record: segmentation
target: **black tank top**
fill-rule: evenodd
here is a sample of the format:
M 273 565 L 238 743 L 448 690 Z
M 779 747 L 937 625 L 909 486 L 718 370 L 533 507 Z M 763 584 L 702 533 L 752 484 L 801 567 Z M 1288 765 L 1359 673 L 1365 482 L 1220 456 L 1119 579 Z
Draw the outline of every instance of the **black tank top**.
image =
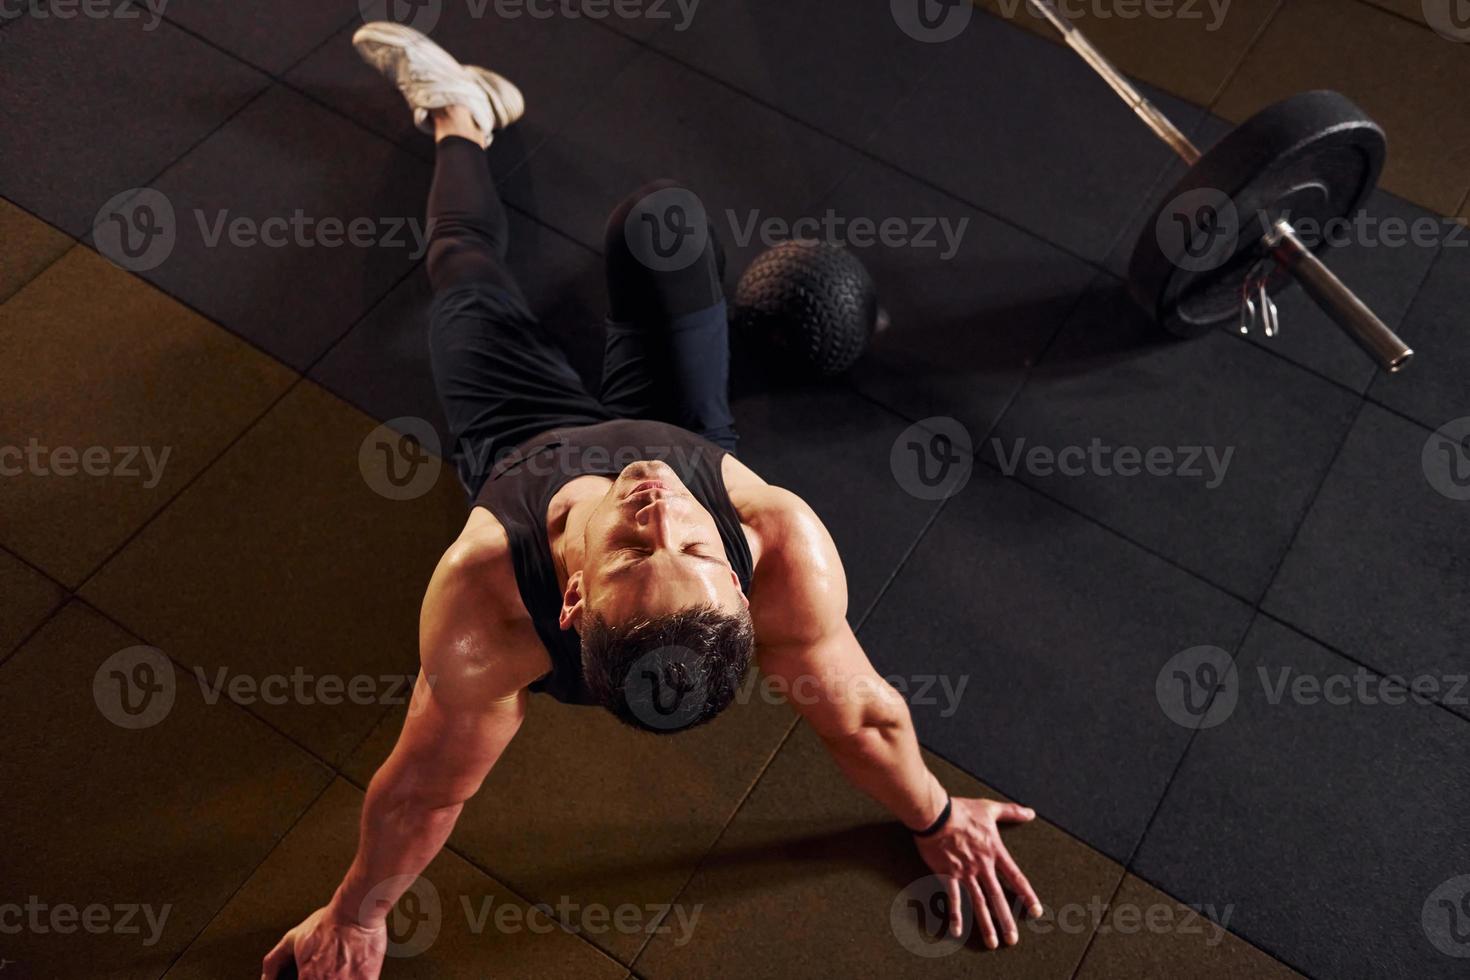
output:
M 551 659 L 551 671 L 531 685 L 531 690 L 544 692 L 568 704 L 590 704 L 581 659 L 580 640 L 574 630 L 562 630 L 559 625 L 562 596 L 547 534 L 547 508 L 554 494 L 574 478 L 586 475 L 614 477 L 635 460 L 661 460 L 669 465 L 716 522 L 727 558 L 748 595 L 751 587 L 752 557 L 737 514 L 729 499 L 721 468 L 726 450 L 679 427 L 648 420 L 616 420 L 592 425 L 550 430 L 518 446 L 495 466 L 474 503 L 489 510 L 507 531 L 520 596 Z

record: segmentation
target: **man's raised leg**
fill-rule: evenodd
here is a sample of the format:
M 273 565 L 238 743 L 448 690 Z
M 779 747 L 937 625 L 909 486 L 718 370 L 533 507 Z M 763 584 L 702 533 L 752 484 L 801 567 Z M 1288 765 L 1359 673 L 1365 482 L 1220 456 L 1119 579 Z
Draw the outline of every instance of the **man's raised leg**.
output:
M 728 317 L 720 273 L 720 246 L 702 204 L 692 191 L 671 180 L 659 180 L 627 197 L 611 214 L 605 231 L 605 252 L 610 308 L 601 399 L 607 410 L 620 417 L 652 418 L 682 426 L 733 452 L 738 441 L 728 401 L 729 359 Z

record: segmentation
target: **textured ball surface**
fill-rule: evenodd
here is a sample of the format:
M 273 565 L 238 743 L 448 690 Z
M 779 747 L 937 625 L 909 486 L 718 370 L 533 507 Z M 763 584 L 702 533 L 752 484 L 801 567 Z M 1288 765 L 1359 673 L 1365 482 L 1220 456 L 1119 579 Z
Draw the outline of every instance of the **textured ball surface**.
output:
M 781 243 L 758 256 L 741 278 L 735 296 L 736 329 L 784 357 L 795 366 L 827 376 L 839 374 L 850 368 L 862 354 L 877 324 L 878 306 L 875 284 L 860 260 L 847 249 L 812 240 L 797 240 Z

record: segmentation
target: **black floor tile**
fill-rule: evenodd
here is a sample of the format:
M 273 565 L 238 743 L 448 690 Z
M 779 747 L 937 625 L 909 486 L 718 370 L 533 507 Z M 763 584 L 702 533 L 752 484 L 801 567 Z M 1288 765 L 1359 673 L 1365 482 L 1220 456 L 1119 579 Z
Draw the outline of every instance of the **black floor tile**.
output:
M 1402 323 L 1402 338 L 1416 350 L 1416 359 L 1398 375 L 1381 375 L 1368 391 L 1373 399 L 1434 428 L 1470 414 L 1470 320 L 1470 228 L 1456 224 L 1453 236 L 1446 239 L 1438 260 Z
M 1443 679 L 1470 673 L 1470 653 L 1464 640 L 1470 633 L 1470 461 L 1464 448 L 1370 404 L 1365 406 L 1287 557 L 1263 608 L 1380 671 L 1408 678 L 1427 675 Z M 1470 718 L 1470 707 L 1460 702 L 1453 709 Z
M 1117 860 L 1125 860 L 1139 839 L 1187 742 L 1189 730 L 1169 719 L 1155 697 L 1158 672 L 1173 656 L 1202 644 L 1234 649 L 1249 620 L 1250 608 L 1013 481 L 978 470 L 966 489 L 949 501 L 865 626 L 860 639 L 882 673 L 915 678 L 937 676 L 954 691 L 965 683 L 956 711 L 938 683 L 929 690 L 932 706 L 914 706 L 916 722 L 924 744 Z
M 1222 332 L 1193 341 L 1166 339 L 1132 304 L 1120 284 L 1110 281 L 1089 293 L 984 447 L 985 456 L 1002 468 L 1237 595 L 1254 601 L 1266 588 L 1352 420 L 1359 400 L 1344 390 Z M 1044 454 L 1058 454 L 1054 466 Z
M 168 18 L 267 72 L 278 74 L 289 68 L 350 19 L 360 25 L 359 4 L 351 0 L 315 0 L 306 4 L 295 0 L 255 0 L 249 4 L 234 0 L 171 0 L 166 9 Z
M 1094 274 L 1094 269 L 1050 245 L 866 158 L 817 210 L 843 220 L 836 228 L 854 228 L 860 219 L 877 226 L 897 218 L 904 230 L 891 244 L 854 248 L 873 275 L 892 325 L 874 339 L 870 351 L 854 370 L 855 383 L 864 392 L 914 421 L 940 415 L 955 418 L 979 441 L 988 432 L 1023 381 L 1025 372 L 1052 338 Z
M 448 454 L 449 437 L 434 385 L 429 352 L 429 313 L 433 295 L 422 265 L 377 304 L 309 373 L 312 379 L 373 418 L 385 421 L 408 417 L 429 422 L 439 436 L 441 448 Z
M 66 20 L 25 17 L 5 27 L 0 62 L 0 133 L 0 193 L 78 237 L 90 230 L 100 208 L 114 196 L 145 183 L 264 88 L 269 79 L 164 21 L 151 29 L 149 16 L 129 19 L 77 17 Z
M 625 36 L 646 42 L 665 32 L 682 32 L 690 29 L 698 18 L 706 15 L 711 5 L 702 0 L 609 0 L 575 0 L 583 18 Z
M 1198 734 L 1139 852 L 1135 871 L 1186 902 L 1211 904 L 1231 915 L 1227 926 L 1310 976 L 1341 978 L 1463 978 L 1470 942 L 1453 942 L 1449 916 L 1463 935 L 1466 924 L 1458 907 L 1448 911 L 1434 897 L 1438 887 L 1470 871 L 1470 838 L 1463 832 L 1470 803 L 1470 771 L 1465 764 L 1470 725 L 1437 707 L 1399 698 L 1403 691 L 1381 691 L 1376 675 L 1357 676 L 1357 666 L 1263 616 L 1254 626 L 1218 698 L 1234 690 L 1238 699 L 1232 712 L 1215 716 L 1219 724 Z M 1470 879 L 1462 879 L 1455 902 L 1465 895 Z M 1444 953 L 1431 942 L 1431 932 L 1439 936 Z
M 935 65 L 919 92 L 899 106 L 868 146 L 879 156 L 973 204 L 1004 217 L 1093 261 L 1101 262 L 1140 201 L 1173 157 L 1170 150 L 1142 125 L 1124 103 L 1070 51 L 995 17 L 975 16 L 964 33 L 951 42 L 933 45 Z M 1145 87 L 1145 92 L 1184 130 L 1192 130 L 1203 114 L 1200 109 Z
M 758 0 L 745 3 L 709 3 L 699 10 L 687 30 L 667 30 L 653 37 L 654 46 L 836 137 L 856 144 L 868 139 L 885 116 L 918 87 L 934 55 L 934 46 L 914 39 L 900 29 L 887 3 L 850 4 L 835 0 Z
M 732 406 L 741 440 L 739 458 L 769 483 L 787 488 L 805 500 L 825 523 L 840 552 L 848 580 L 850 622 L 859 623 L 933 514 L 938 502 L 909 494 L 896 478 L 891 462 L 893 446 L 909 424 L 841 385 L 812 385 L 799 388 L 776 388 L 737 396 Z
M 310 374 L 313 379 L 375 418 L 386 420 L 407 416 L 427 420 L 436 430 L 446 451 L 450 443 L 434 384 L 429 355 L 428 330 L 432 291 L 422 265 L 368 313 Z M 601 259 L 584 247 L 511 210 L 509 261 L 533 310 L 542 318 L 544 327 L 561 342 L 591 390 L 596 391 L 601 366 L 602 332 L 606 301 Z
M 142 270 L 142 275 L 298 370 L 311 363 L 414 266 L 423 253 L 424 204 L 429 184 L 428 166 L 282 86 L 276 86 L 166 173 L 153 186 L 173 208 L 177 236 L 171 251 L 156 268 Z M 260 234 L 243 237 L 231 231 L 237 221 Z
M 647 51 L 613 80 L 570 128 L 549 141 L 503 185 L 507 199 L 596 250 L 602 251 L 606 216 L 621 199 L 650 181 L 666 176 L 682 180 L 700 197 L 712 223 L 726 244 L 733 276 L 761 249 L 757 240 L 741 248 L 731 231 L 770 216 L 805 216 L 859 156 L 839 144 L 653 51 Z
M 492 171 L 501 178 L 521 164 L 543 141 L 566 126 L 641 49 L 632 42 L 587 21 L 557 16 L 539 20 L 526 14 L 512 18 L 496 17 L 496 4 L 455 0 L 445 4 L 431 36 L 463 62 L 484 65 L 511 80 L 522 90 L 527 105 L 525 118 L 497 136 L 491 154 Z M 350 41 L 359 23 L 349 25 L 289 73 L 288 82 L 426 160 L 433 157 L 433 140 L 414 129 L 411 113 L 399 92 L 359 58 Z

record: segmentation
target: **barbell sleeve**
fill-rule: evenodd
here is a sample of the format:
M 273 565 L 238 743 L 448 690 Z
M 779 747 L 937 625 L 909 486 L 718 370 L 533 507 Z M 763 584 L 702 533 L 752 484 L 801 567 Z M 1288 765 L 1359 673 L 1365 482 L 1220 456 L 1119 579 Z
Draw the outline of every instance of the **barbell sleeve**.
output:
M 1387 325 L 1310 250 L 1287 221 L 1280 220 L 1264 240 L 1276 261 L 1297 280 L 1318 305 L 1351 337 L 1388 372 L 1397 373 L 1411 361 L 1415 353 Z

